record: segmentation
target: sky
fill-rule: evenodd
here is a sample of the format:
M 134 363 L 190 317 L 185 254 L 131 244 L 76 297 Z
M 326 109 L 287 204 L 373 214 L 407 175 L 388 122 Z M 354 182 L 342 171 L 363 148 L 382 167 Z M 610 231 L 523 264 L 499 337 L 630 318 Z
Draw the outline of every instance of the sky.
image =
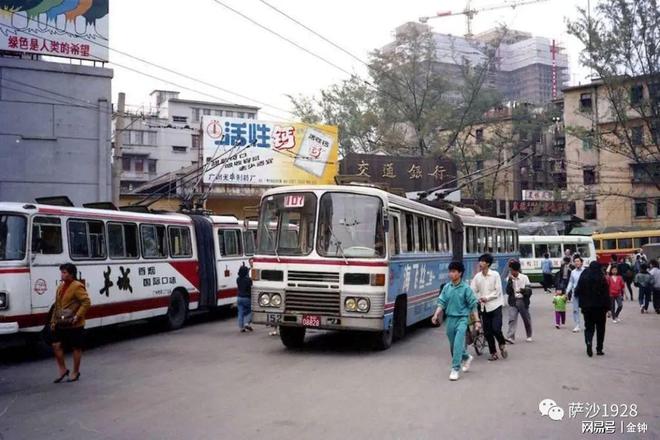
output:
M 189 0 L 185 2 L 169 0 L 110 0 L 110 47 L 194 78 L 190 80 L 139 62 L 111 50 L 109 67 L 114 68 L 113 99 L 116 103 L 118 92 L 126 92 L 129 108 L 148 105 L 148 94 L 155 89 L 179 90 L 183 98 L 256 105 L 262 107 L 260 119 L 291 119 L 288 95 L 316 95 L 319 90 L 349 77 L 343 70 L 363 75 L 366 71 L 365 65 L 328 44 L 271 9 L 259 0 L 218 0 L 338 66 L 340 70 L 297 48 L 222 6 L 214 0 Z M 417 21 L 419 17 L 433 15 L 439 11 L 461 11 L 465 5 L 464 0 L 408 0 L 404 1 L 350 0 L 317 1 L 311 0 L 265 0 L 366 62 L 369 52 L 392 41 L 394 28 L 408 21 Z M 560 41 L 568 53 L 572 84 L 586 81 L 586 70 L 577 64 L 582 45 L 566 33 L 566 18 L 576 18 L 576 6 L 586 7 L 588 0 L 547 0 L 540 3 L 479 13 L 473 21 L 473 32 L 478 33 L 502 24 L 509 27 Z M 460 15 L 428 21 L 434 31 L 456 35 L 465 35 L 465 17 Z M 511 3 L 511 0 L 472 0 L 472 7 L 476 9 L 493 5 Z M 148 78 L 112 63 L 130 67 L 158 78 Z M 199 80 L 244 96 L 239 97 L 195 81 Z

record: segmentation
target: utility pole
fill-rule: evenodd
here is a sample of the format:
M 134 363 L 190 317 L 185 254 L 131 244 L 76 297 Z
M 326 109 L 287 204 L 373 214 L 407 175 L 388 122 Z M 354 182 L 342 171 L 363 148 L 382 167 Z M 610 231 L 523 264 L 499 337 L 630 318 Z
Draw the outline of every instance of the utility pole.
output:
M 118 95 L 118 106 L 117 117 L 115 123 L 115 136 L 113 160 L 112 171 L 112 201 L 115 206 L 119 207 L 120 199 L 120 185 L 122 169 L 122 155 L 125 108 L 125 93 L 121 92 Z

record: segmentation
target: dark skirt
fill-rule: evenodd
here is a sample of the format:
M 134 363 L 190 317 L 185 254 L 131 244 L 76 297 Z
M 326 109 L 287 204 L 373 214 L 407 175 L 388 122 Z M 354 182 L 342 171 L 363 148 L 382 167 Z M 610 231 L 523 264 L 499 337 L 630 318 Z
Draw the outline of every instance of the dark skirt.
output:
M 70 349 L 82 349 L 84 342 L 84 327 L 76 327 L 74 328 L 63 328 L 55 329 L 52 333 L 52 343 L 60 343 L 64 346 Z

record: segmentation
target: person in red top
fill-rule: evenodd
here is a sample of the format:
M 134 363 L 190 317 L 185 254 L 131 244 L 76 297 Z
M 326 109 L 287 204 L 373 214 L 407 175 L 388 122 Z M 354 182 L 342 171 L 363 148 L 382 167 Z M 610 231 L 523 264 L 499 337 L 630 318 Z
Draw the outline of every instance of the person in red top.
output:
M 622 309 L 622 304 L 625 286 L 625 283 L 622 277 L 618 273 L 618 267 L 613 264 L 609 270 L 609 274 L 606 278 L 609 286 L 609 291 L 611 302 L 611 312 L 609 313 L 613 319 L 613 323 L 617 323 L 619 320 L 619 315 Z

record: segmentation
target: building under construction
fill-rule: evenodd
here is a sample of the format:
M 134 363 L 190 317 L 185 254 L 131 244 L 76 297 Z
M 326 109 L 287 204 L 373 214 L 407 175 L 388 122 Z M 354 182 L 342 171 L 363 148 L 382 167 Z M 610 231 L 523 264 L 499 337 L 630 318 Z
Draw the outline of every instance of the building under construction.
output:
M 553 40 L 543 37 L 533 36 L 529 33 L 513 30 L 502 31 L 497 28 L 477 35 L 464 37 L 438 33 L 433 33 L 436 48 L 437 68 L 447 75 L 450 81 L 459 84 L 463 81 L 463 66 L 468 64 L 474 66 L 489 63 L 489 75 L 484 85 L 495 88 L 502 94 L 504 101 L 522 102 L 540 105 L 548 104 L 554 99 L 560 96 L 562 88 L 568 85 L 569 78 L 568 57 L 560 45 Z M 416 32 L 431 30 L 426 24 L 410 22 L 396 28 L 395 35 L 401 35 L 415 28 Z M 385 50 L 395 47 L 395 43 L 386 46 Z

